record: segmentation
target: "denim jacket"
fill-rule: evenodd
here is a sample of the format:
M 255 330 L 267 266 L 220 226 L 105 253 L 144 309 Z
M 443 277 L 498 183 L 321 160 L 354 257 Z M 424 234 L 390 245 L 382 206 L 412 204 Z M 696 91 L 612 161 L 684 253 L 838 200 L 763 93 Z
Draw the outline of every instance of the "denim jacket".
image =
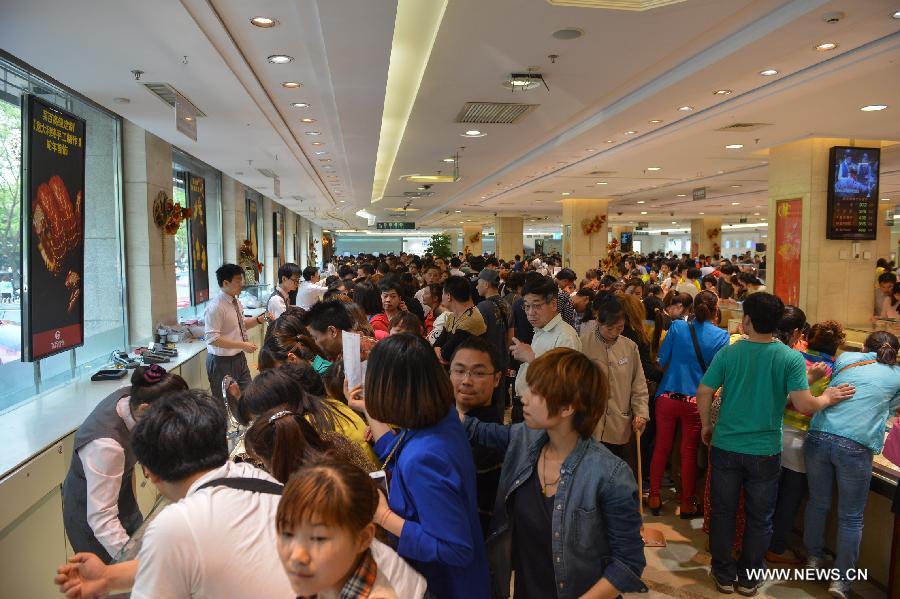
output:
M 622 593 L 648 591 L 639 577 L 645 566 L 644 545 L 640 535 L 641 521 L 638 508 L 637 488 L 633 475 L 625 463 L 592 439 L 579 439 L 575 448 L 566 459 L 561 469 L 552 519 L 552 547 L 556 584 L 559 599 L 577 598 L 604 577 Z M 548 440 L 547 432 L 529 429 L 522 423 L 510 426 L 481 422 L 474 418 L 466 418 L 464 425 L 470 441 L 483 447 L 506 450 L 488 541 L 488 554 L 496 597 L 509 598 L 512 567 L 512 523 L 509 516 L 509 498 L 528 479 L 536 465 L 542 448 Z

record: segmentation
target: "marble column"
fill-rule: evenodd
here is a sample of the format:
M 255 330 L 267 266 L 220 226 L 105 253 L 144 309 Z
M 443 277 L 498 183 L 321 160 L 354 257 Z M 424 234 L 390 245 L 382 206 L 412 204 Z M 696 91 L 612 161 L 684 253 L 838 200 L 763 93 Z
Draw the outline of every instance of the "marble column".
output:
M 710 256 L 721 255 L 722 241 L 722 219 L 714 217 L 705 217 L 691 220 L 691 256 L 696 257 L 700 255 Z
M 498 259 L 509 260 L 513 260 L 516 255 L 522 255 L 524 252 L 524 223 L 522 217 L 515 217 L 504 216 L 500 217 L 496 217 L 494 226 L 495 234 L 495 254 Z
M 609 199 L 566 198 L 562 201 L 563 207 L 563 266 L 573 269 L 578 277 L 583 277 L 588 269 L 598 267 L 599 261 L 607 256 L 608 233 L 607 214 Z M 597 230 L 589 233 L 585 231 L 585 227 L 598 226 Z
M 465 225 L 463 228 L 462 251 L 465 252 L 467 247 L 469 253 L 473 255 L 481 255 L 483 251 L 482 247 L 483 229 L 482 225 Z

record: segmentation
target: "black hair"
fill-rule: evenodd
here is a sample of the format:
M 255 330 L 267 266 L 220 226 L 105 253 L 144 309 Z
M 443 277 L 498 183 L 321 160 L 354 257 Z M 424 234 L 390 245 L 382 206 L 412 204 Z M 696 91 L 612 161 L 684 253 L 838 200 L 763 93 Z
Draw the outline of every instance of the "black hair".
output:
M 627 320 L 625 310 L 620 300 L 612 296 L 607 295 L 597 296 L 599 301 L 595 300 L 593 308 L 598 325 L 610 326 L 616 324 L 621 320 Z
M 743 302 L 743 311 L 745 315 L 749 317 L 755 332 L 763 334 L 775 332 L 783 316 L 784 310 L 784 305 L 781 299 L 774 295 L 764 292 L 757 292 L 749 295 Z
M 454 357 L 460 350 L 466 349 L 481 352 L 488 355 L 492 366 L 495 372 L 500 370 L 500 360 L 495 346 L 483 338 L 485 337 L 467 336 L 457 345 L 453 353 Z
M 762 285 L 762 281 L 755 276 L 751 273 L 747 272 L 742 272 L 738 275 L 738 280 L 744 285 L 752 285 L 757 286 Z
M 525 282 L 525 274 L 521 272 L 511 272 L 508 276 L 506 282 L 506 288 L 511 290 L 520 289 L 524 286 Z
M 307 327 L 322 333 L 326 332 L 330 326 L 334 326 L 338 331 L 353 331 L 353 323 L 342 301 L 338 300 L 329 300 L 315 303 L 304 315 L 303 322 Z
M 888 267 L 888 263 L 886 259 L 884 258 L 878 258 L 876 262 L 876 268 L 886 268 Z
M 480 272 L 481 270 L 485 268 L 485 261 L 484 257 L 479 255 L 468 257 L 468 261 L 470 269 L 476 273 Z
M 345 264 L 338 269 L 338 274 L 341 279 L 344 279 L 348 277 L 353 277 L 355 274 L 354 270 Z
M 618 282 L 618 278 L 617 277 L 607 274 L 600 279 L 600 285 L 603 287 L 610 287 Z
M 394 328 L 398 328 L 402 331 L 421 336 L 425 335 L 425 328 L 421 320 L 412 312 L 401 311 L 389 320 L 389 330 L 393 330 Z
M 443 293 L 449 294 L 455 301 L 462 302 L 472 301 L 471 283 L 465 277 L 454 275 L 449 277 L 444 283 L 443 289 Z
M 302 270 L 302 276 L 304 280 L 309 281 L 317 274 L 319 269 L 314 266 L 308 266 Z
M 450 261 L 450 266 L 454 268 L 459 268 L 461 265 L 461 260 L 457 257 L 452 257 Z
M 686 277 L 692 280 L 698 280 L 701 276 L 701 270 L 695 267 L 690 267 L 686 269 Z
M 178 391 L 187 391 L 190 387 L 180 375 L 165 371 L 161 366 L 138 366 L 131 375 L 131 386 L 129 394 L 129 407 L 132 414 L 143 404 L 151 404 L 165 394 Z
M 569 268 L 563 268 L 558 272 L 556 273 L 555 278 L 559 280 L 568 280 L 575 281 L 577 278 L 577 276 L 573 270 Z
M 548 277 L 539 274 L 539 278 L 536 277 L 526 281 L 521 294 L 523 297 L 529 294 L 541 296 L 547 303 L 555 302 L 559 292 L 558 286 Z
M 872 333 L 866 338 L 864 346 L 866 351 L 876 353 L 876 358 L 879 363 L 896 366 L 898 351 L 900 351 L 900 342 L 895 335 L 886 331 L 877 331 Z
M 291 279 L 295 276 L 300 276 L 301 272 L 300 266 L 292 262 L 288 262 L 279 267 L 277 274 L 279 284 L 285 279 Z
M 402 283 L 396 276 L 389 275 L 382 278 L 379 282 L 378 286 L 380 293 L 386 293 L 394 290 L 398 295 L 403 296 L 405 295 L 405 289 Z
M 363 272 L 367 275 L 373 275 L 375 271 L 374 267 L 371 264 L 367 263 L 363 263 L 358 266 L 358 270 L 363 270 Z
M 216 276 L 217 282 L 220 288 L 227 282 L 232 280 L 235 276 L 244 274 L 243 269 L 238 265 L 230 263 L 225 263 L 216 270 Z
M 782 317 L 775 332 L 778 339 L 787 346 L 789 344 L 791 334 L 798 329 L 801 333 L 805 333 L 809 328 L 805 313 L 799 307 L 791 305 L 785 305 Z
M 705 289 L 706 283 L 710 283 L 713 285 L 713 289 L 717 287 L 718 280 L 714 275 L 709 274 L 702 277 L 701 282 L 701 288 Z
M 353 298 L 354 302 L 365 312 L 366 316 L 371 316 L 383 312 L 383 307 L 380 292 L 371 283 L 364 283 L 357 286 L 354 291 Z
M 698 293 L 693 299 L 692 306 L 694 319 L 701 323 L 709 321 L 716 321 L 718 297 L 715 293 L 705 290 Z
M 878 280 L 879 285 L 883 283 L 887 283 L 888 282 L 893 283 L 897 283 L 897 274 L 890 272 L 886 272 L 879 275 Z
M 228 460 L 229 455 L 226 437 L 226 425 L 225 412 L 221 404 L 215 402 L 207 392 L 196 390 L 187 390 L 167 394 L 152 404 L 138 421 L 131 433 L 131 446 L 138 461 L 156 476 L 167 482 L 181 481 L 192 475 L 220 467 Z

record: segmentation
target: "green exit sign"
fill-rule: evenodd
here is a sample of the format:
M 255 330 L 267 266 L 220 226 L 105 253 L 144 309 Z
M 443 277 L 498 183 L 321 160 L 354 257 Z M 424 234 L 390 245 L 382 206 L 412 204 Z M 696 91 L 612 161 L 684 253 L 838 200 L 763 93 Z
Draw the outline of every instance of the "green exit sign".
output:
M 375 224 L 377 230 L 414 230 L 416 227 L 415 222 L 379 222 Z

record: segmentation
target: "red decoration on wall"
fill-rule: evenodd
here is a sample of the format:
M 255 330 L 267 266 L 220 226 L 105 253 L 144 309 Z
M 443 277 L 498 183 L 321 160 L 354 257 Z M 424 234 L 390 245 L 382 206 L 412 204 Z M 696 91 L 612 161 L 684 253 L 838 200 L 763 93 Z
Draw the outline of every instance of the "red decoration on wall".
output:
M 775 237 L 775 266 L 774 293 L 781 298 L 784 303 L 790 305 L 798 305 L 800 300 L 799 291 L 801 260 L 802 218 L 802 200 L 798 199 L 783 200 L 776 202 Z

